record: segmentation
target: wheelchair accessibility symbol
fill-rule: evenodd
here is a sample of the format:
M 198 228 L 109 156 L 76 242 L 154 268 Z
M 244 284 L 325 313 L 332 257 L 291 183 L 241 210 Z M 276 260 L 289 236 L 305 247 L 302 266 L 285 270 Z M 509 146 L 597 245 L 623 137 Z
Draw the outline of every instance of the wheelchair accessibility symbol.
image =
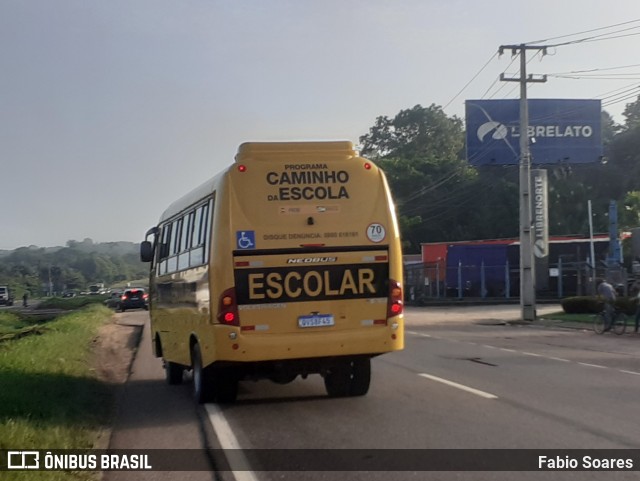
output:
M 251 249 L 255 248 L 255 231 L 237 231 L 236 234 L 237 245 L 238 249 Z

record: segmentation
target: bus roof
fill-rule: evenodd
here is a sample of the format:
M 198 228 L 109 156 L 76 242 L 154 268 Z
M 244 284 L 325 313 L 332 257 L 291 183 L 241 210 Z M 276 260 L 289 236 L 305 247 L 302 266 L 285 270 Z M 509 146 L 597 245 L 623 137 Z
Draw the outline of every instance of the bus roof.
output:
M 328 155 L 335 159 L 336 155 L 342 154 L 347 158 L 356 157 L 358 154 L 351 141 L 313 141 L 309 142 L 246 142 L 240 145 L 235 159 L 237 163 L 252 160 L 272 159 L 275 155 L 279 158 L 298 157 L 305 154 L 309 154 L 315 157 Z
M 235 161 L 240 162 L 271 160 L 275 158 L 283 160 L 296 160 L 300 161 L 312 159 L 316 160 L 339 159 L 347 160 L 358 156 L 358 152 L 354 148 L 353 143 L 349 141 L 298 141 L 296 142 L 245 142 L 239 146 Z M 214 191 L 220 179 L 229 169 L 229 167 L 172 203 L 161 215 L 160 223 L 168 219 L 188 208 Z
M 193 205 L 207 196 L 213 193 L 220 177 L 226 170 L 209 179 L 202 184 L 172 203 L 163 213 L 160 218 L 160 223 L 172 217 Z

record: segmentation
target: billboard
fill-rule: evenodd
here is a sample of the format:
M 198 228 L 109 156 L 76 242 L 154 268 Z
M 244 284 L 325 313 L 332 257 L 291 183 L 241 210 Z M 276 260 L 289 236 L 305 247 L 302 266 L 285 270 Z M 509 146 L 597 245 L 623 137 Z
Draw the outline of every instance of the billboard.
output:
M 551 99 L 528 99 L 529 121 L 528 133 L 532 164 L 587 163 L 600 161 L 603 154 L 601 134 L 601 100 Z M 466 100 L 465 107 L 467 160 L 471 165 L 507 165 L 518 164 L 520 159 L 520 102 L 517 98 L 506 100 Z

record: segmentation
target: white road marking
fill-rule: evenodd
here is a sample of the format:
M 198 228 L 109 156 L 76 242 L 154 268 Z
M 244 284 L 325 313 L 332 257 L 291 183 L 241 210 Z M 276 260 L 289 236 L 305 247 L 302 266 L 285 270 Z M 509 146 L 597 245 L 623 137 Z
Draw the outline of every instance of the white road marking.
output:
M 571 362 L 570 360 L 562 358 L 548 356 L 547 359 L 563 362 Z
M 406 331 L 407 334 L 410 334 L 422 337 L 426 337 L 429 338 L 433 337 L 433 336 L 426 334 L 414 331 Z
M 495 395 L 470 387 L 451 381 L 431 375 L 424 373 L 419 373 L 418 375 L 425 378 L 445 384 L 449 386 L 454 387 L 487 399 L 496 399 L 499 398 Z
M 433 339 L 444 340 L 454 342 L 464 342 L 471 345 L 478 345 L 485 348 L 501 350 L 507 352 L 519 354 L 556 361 L 574 363 L 588 367 L 591 367 L 603 369 L 613 369 L 609 367 L 595 364 L 573 361 L 568 359 L 551 356 L 547 356 L 540 354 L 524 351 L 520 351 L 512 349 L 499 347 L 485 344 L 481 344 L 469 341 L 465 341 L 433 337 Z M 455 383 L 437 378 L 424 374 L 419 375 L 448 384 L 455 385 Z M 406 331 L 407 333 L 425 337 L 432 337 L 425 334 L 413 331 Z M 640 376 L 640 372 L 629 371 L 625 370 L 617 370 L 622 373 L 631 374 Z
M 582 362 L 578 362 L 578 364 L 589 367 L 591 367 L 604 369 L 608 368 L 605 366 L 599 365 L 587 363 Z
M 241 447 L 230 426 L 219 407 L 215 404 L 206 404 L 205 406 L 209 420 L 220 443 L 222 449 L 231 450 L 240 450 Z M 253 471 L 231 471 L 236 481 L 259 481 Z M 240 460 L 240 465 L 249 466 L 248 462 L 241 452 L 234 453 L 234 458 Z M 229 466 L 233 469 L 234 466 Z

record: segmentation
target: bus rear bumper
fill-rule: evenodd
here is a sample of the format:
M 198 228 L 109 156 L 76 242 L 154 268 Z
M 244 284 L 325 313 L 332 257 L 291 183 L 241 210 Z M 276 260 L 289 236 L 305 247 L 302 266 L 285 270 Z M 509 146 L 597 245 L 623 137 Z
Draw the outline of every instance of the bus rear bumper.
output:
M 371 356 L 404 349 L 404 333 L 402 323 L 398 323 L 395 329 L 389 326 L 372 326 L 364 329 L 323 332 L 317 330 L 312 332 L 278 334 L 257 332 L 241 333 L 238 329 L 225 326 L 217 326 L 215 353 L 215 358 L 211 361 L 222 362 L 238 362 L 242 363 L 281 360 L 319 358 L 341 356 L 354 356 L 367 355 Z

